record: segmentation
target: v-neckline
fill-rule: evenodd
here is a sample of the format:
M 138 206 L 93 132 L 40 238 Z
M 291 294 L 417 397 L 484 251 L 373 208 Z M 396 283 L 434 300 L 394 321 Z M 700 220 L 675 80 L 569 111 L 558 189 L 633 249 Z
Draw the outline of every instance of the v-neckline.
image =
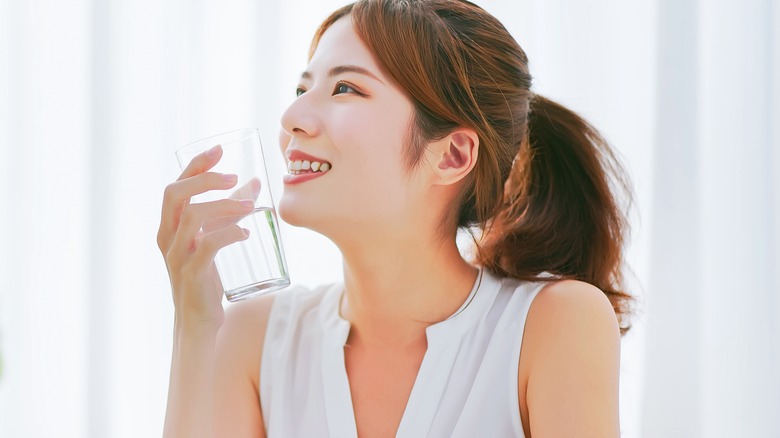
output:
M 459 348 L 459 342 L 446 342 L 451 339 L 457 341 L 478 317 L 484 313 L 483 309 L 497 291 L 496 281 L 484 268 L 480 269 L 471 291 L 459 309 L 446 319 L 426 328 L 427 348 L 417 374 L 396 433 L 395 437 L 426 436 L 432 424 L 439 401 L 444 391 Z M 344 286 L 338 283 L 330 290 L 323 304 L 325 336 L 321 348 L 323 362 L 322 373 L 329 433 L 331 437 L 357 438 L 357 428 L 345 360 L 344 349 L 351 328 L 350 323 L 341 317 L 339 307 Z

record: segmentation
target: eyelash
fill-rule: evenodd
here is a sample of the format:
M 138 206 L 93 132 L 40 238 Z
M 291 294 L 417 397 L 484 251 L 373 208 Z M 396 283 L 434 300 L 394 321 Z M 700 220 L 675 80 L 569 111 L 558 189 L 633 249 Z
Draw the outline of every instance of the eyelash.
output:
M 343 82 L 338 82 L 335 86 L 334 90 L 333 95 L 347 93 L 348 91 L 336 92 L 343 87 L 345 87 L 350 90 L 354 93 L 362 96 L 363 94 L 358 91 L 353 87 L 347 83 Z M 302 87 L 298 87 L 296 90 L 296 96 L 299 97 L 307 91 L 307 90 Z

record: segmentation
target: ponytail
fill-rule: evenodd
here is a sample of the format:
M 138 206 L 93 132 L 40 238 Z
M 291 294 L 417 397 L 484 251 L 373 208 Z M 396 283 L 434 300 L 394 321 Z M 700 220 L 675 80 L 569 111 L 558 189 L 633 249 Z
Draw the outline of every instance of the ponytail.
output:
M 622 250 L 626 239 L 627 222 L 613 191 L 619 189 L 628 196 L 630 190 L 619 163 L 609 146 L 597 130 L 572 111 L 542 96 L 536 95 L 531 98 L 527 139 L 521 146 L 505 185 L 503 204 L 483 232 L 477 262 L 497 275 L 532 281 L 547 280 L 539 274 L 546 272 L 553 274 L 556 279 L 575 279 L 590 283 L 599 288 L 607 295 L 618 317 L 622 334 L 630 328 L 628 318 L 632 296 L 622 290 Z

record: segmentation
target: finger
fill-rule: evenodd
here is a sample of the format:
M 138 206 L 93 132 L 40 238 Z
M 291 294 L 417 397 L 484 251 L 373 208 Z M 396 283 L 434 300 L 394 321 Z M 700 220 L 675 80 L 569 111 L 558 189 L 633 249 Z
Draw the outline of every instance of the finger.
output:
M 195 240 L 195 236 L 201 229 L 204 222 L 218 218 L 226 218 L 244 216 L 253 210 L 253 201 L 239 201 L 227 199 L 221 200 L 188 205 L 182 215 L 180 223 L 175 233 L 175 236 L 168 251 L 175 256 L 184 256 L 190 253 L 194 250 Z
M 183 171 L 178 179 L 179 180 L 185 179 L 190 177 L 207 171 L 214 167 L 218 163 L 222 156 L 223 152 L 221 145 L 216 145 L 210 149 L 194 157 Z
M 260 193 L 261 185 L 260 180 L 256 177 L 254 177 L 245 184 L 240 188 L 233 192 L 230 197 L 232 199 L 249 199 L 256 200 Z
M 260 191 L 260 181 L 256 178 L 252 178 L 252 179 L 230 195 L 229 199 L 242 200 L 255 200 L 258 198 Z M 242 219 L 244 218 L 249 214 L 245 215 L 232 217 L 227 217 L 206 221 L 203 225 L 203 230 L 206 232 L 210 232 L 236 224 Z
M 176 230 L 182 213 L 188 204 L 192 196 L 211 190 L 226 190 L 236 185 L 237 179 L 236 175 L 207 172 L 169 184 L 165 189 L 160 224 L 158 232 L 158 245 L 162 251 L 166 252 Z
M 234 225 L 212 233 L 205 235 L 199 245 L 192 257 L 192 263 L 194 267 L 208 266 L 212 262 L 218 251 L 222 248 L 234 243 L 248 239 L 250 231 Z
M 254 200 L 256 201 L 259 195 L 261 184 L 259 179 L 255 177 L 250 180 L 239 189 L 235 191 L 230 195 L 230 199 L 243 200 Z M 249 214 L 241 216 L 220 218 L 205 222 L 202 229 L 206 232 L 210 232 L 236 224 Z
M 225 217 L 218 218 L 205 221 L 202 226 L 202 230 L 206 233 L 213 232 L 239 223 L 243 219 L 252 213 L 251 211 L 244 215 Z

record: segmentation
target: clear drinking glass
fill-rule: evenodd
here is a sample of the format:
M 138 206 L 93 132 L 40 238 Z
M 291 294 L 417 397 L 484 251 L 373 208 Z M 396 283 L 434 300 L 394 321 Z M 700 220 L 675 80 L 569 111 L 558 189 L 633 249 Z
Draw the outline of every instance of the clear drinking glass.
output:
M 221 145 L 223 152 L 222 159 L 209 171 L 238 175 L 238 183 L 230 190 L 213 190 L 193 197 L 191 202 L 196 203 L 212 201 L 228 198 L 239 200 L 253 199 L 255 203 L 253 212 L 243 217 L 221 218 L 203 223 L 202 230 L 207 233 L 235 224 L 249 230 L 249 238 L 220 249 L 215 258 L 215 263 L 228 301 L 237 301 L 263 294 L 286 287 L 290 284 L 274 203 L 269 188 L 268 177 L 258 129 L 242 129 L 210 137 L 187 145 L 175 152 L 180 166 L 183 170 L 195 156 L 217 145 Z

